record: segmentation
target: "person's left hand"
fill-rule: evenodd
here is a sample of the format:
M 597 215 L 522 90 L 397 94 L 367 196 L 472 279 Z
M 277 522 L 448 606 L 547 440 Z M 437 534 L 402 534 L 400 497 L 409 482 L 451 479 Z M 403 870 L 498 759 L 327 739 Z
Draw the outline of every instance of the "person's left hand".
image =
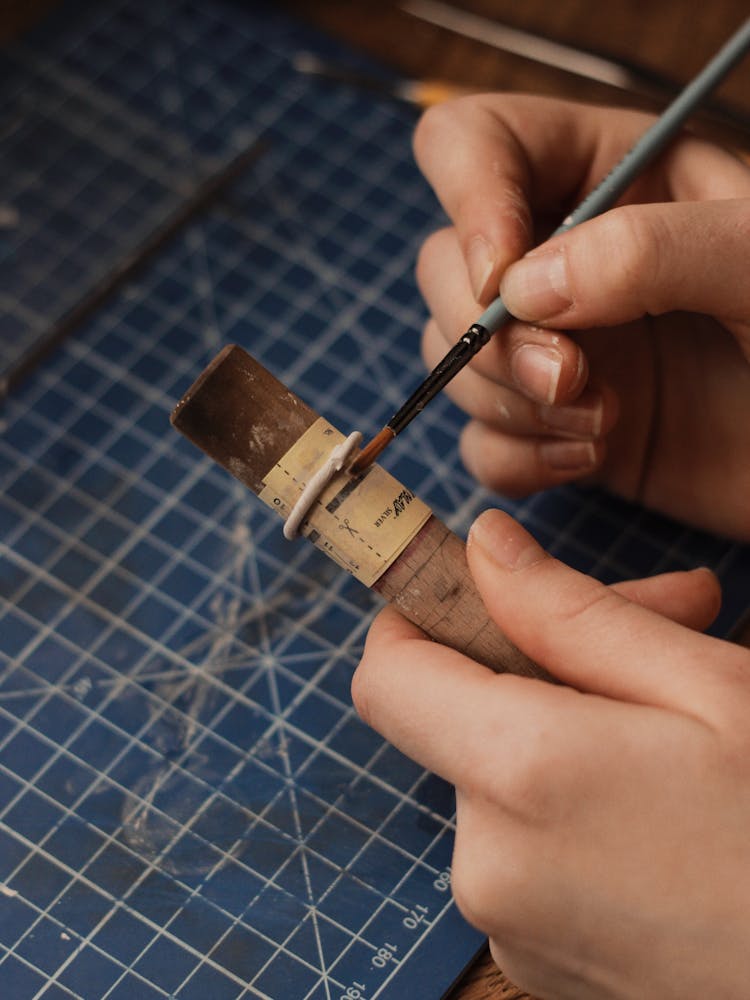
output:
M 719 593 L 715 577 L 705 569 L 608 587 L 553 560 L 508 515 L 490 511 L 476 521 L 467 547 L 470 567 L 489 612 L 512 641 L 567 686 L 494 673 L 457 652 L 429 641 L 391 608 L 383 611 L 372 626 L 352 690 L 361 717 L 408 755 L 456 785 L 457 829 L 453 869 L 453 895 L 467 918 L 489 935 L 494 959 L 517 984 L 548 1000 L 703 996 L 747 997 L 750 967 L 750 651 L 700 633 L 718 609 Z

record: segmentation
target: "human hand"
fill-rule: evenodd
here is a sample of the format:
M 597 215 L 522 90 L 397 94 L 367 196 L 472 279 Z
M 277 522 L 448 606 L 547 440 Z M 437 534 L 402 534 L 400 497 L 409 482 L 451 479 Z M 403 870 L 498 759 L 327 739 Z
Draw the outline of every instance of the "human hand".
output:
M 432 642 L 390 608 L 381 613 L 373 625 L 352 688 L 361 717 L 408 755 L 456 785 L 457 825 L 452 877 L 455 899 L 467 918 L 489 936 L 494 959 L 516 984 L 547 1000 L 634 1000 L 716 996 L 731 1000 L 748 997 L 750 941 L 750 651 L 699 633 L 718 609 L 718 586 L 711 572 L 700 570 L 607 587 L 549 557 L 511 517 L 494 510 L 479 517 L 469 537 L 468 562 L 489 613 L 514 643 L 568 686 L 492 672 L 455 651 Z
M 462 436 L 462 454 L 468 469 L 489 487 L 515 496 L 581 477 L 694 525 L 750 540 L 750 317 L 750 169 L 728 152 L 685 135 L 627 191 L 627 202 L 518 258 L 546 236 L 641 136 L 653 119 L 644 114 L 519 95 L 484 95 L 462 99 L 428 110 L 414 136 L 417 159 L 454 223 L 428 239 L 419 258 L 418 279 L 432 316 L 422 341 L 426 364 L 432 368 L 499 290 L 512 313 L 534 326 L 516 322 L 497 334 L 446 390 L 472 417 Z

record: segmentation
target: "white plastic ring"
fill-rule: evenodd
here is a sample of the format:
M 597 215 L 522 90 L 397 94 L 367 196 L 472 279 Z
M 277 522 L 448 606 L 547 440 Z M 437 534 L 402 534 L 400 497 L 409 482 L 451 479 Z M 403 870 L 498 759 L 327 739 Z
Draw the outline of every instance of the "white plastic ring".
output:
M 344 441 L 334 447 L 329 457 L 319 469 L 312 476 L 301 493 L 284 524 L 283 531 L 284 537 L 291 540 L 297 536 L 299 528 L 320 495 L 334 477 L 347 463 L 362 441 L 362 433 L 354 431 Z

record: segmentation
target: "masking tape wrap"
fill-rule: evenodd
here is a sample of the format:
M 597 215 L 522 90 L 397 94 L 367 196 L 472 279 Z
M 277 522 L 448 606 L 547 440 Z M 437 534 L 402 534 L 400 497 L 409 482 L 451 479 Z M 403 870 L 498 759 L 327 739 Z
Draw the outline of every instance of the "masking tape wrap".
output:
M 341 566 L 367 586 L 371 586 L 392 564 L 429 519 L 431 512 L 427 506 L 381 467 L 373 465 L 359 479 L 353 479 L 344 471 L 337 473 L 320 495 L 300 527 L 300 532 Z M 324 419 L 319 417 L 263 478 L 263 488 L 259 495 L 262 500 L 286 519 L 308 481 L 327 459 L 334 447 L 344 441 L 344 436 Z

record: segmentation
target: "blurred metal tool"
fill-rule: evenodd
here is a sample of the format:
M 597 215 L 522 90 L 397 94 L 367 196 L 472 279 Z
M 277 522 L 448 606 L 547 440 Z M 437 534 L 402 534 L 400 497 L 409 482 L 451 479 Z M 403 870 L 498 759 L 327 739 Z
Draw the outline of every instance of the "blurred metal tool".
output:
M 454 7 L 439 0 L 407 0 L 400 6 L 403 11 L 421 20 L 498 49 L 587 79 L 606 84 L 622 91 L 655 99 L 661 102 L 678 94 L 682 85 L 669 77 L 640 63 L 580 49 Z M 703 112 L 716 121 L 745 133 L 750 133 L 750 115 L 712 98 L 703 105 Z
M 447 100 L 471 93 L 471 89 L 439 79 L 431 79 L 385 78 L 362 72 L 339 64 L 326 61 L 311 53 L 301 52 L 295 55 L 293 65 L 298 72 L 333 82 L 343 83 L 424 109 Z

